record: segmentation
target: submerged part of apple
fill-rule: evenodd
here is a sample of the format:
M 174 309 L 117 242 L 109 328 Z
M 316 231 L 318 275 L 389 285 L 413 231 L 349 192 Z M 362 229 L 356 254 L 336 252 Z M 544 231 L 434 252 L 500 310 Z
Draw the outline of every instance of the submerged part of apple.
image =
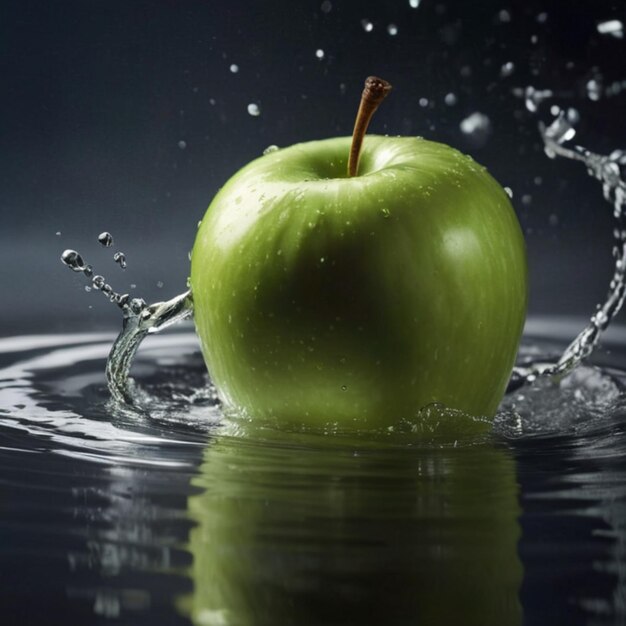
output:
M 436 403 L 477 416 L 492 416 L 503 396 L 515 359 L 523 327 L 527 301 L 527 272 L 524 239 L 507 194 L 485 169 L 469 157 L 445 145 L 421 139 L 366 136 L 357 177 L 347 178 L 345 173 L 351 138 L 344 137 L 300 144 L 265 155 L 240 170 L 217 194 L 201 223 L 192 253 L 191 278 L 195 321 L 207 367 L 225 403 L 248 416 L 307 426 L 366 429 L 387 427 L 404 420 L 415 420 L 421 408 Z

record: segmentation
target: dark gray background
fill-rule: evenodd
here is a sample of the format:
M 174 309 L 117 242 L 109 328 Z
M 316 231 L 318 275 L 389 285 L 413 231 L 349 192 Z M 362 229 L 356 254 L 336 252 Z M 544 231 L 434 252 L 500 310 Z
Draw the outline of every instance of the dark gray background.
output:
M 625 95 L 595 102 L 586 98 L 585 83 L 599 72 L 607 83 L 626 78 L 625 41 L 597 34 L 596 23 L 613 17 L 626 21 L 624 1 L 423 1 L 416 10 L 405 0 L 382 2 L 330 0 L 273 1 L 95 0 L 5 0 L 0 9 L 0 42 L 2 63 L 0 221 L 0 335 L 119 326 L 120 313 L 98 293 L 84 293 L 82 276 L 71 274 L 58 260 L 63 248 L 76 248 L 118 289 L 153 300 L 167 298 L 184 290 L 196 225 L 221 183 L 270 144 L 282 146 L 306 140 L 350 133 L 364 76 L 377 73 L 392 82 L 396 90 L 374 119 L 371 132 L 420 135 L 451 144 L 470 153 L 514 192 L 514 203 L 527 236 L 531 274 L 531 313 L 586 314 L 604 296 L 611 269 L 611 216 L 597 186 L 578 164 L 545 158 L 537 129 L 538 119 L 550 117 L 546 107 L 537 118 L 511 90 L 529 85 L 558 91 L 556 103 L 580 110 L 579 141 L 602 153 L 626 146 Z M 459 121 L 476 110 L 490 116 L 493 131 L 482 146 L 460 133 Z M 95 238 L 105 228 L 114 234 L 115 249 L 103 250 Z M 123 273 L 111 260 L 112 251 L 124 250 L 130 267 Z M 508 60 L 516 63 L 513 75 L 501 79 L 500 68 Z M 443 103 L 449 91 L 459 98 L 455 107 Z M 248 115 L 248 103 L 260 105 L 259 117 Z M 361 25 L 364 18 L 375 26 L 368 34 Z M 397 24 L 397 36 L 388 35 L 388 24 Z M 510 13 L 510 22 L 501 19 L 503 9 Z M 429 99 L 428 107 L 419 106 L 420 97 Z

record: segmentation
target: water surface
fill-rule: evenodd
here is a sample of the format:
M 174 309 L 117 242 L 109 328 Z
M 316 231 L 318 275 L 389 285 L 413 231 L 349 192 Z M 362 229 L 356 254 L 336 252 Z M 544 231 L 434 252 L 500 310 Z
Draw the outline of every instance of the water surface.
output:
M 40 335 L 0 339 L 0 566 L 2 614 L 12 623 L 33 624 L 396 624 L 419 623 L 507 624 L 619 624 L 626 618 L 626 414 L 622 389 L 625 374 L 619 367 L 626 356 L 626 328 L 610 328 L 603 350 L 594 357 L 603 368 L 583 367 L 561 383 L 521 389 L 506 398 L 491 437 L 481 441 L 429 442 L 401 439 L 382 441 L 261 430 L 244 432 L 223 426 L 191 328 L 147 339 L 133 371 L 143 409 L 122 409 L 111 402 L 104 376 L 104 364 L 113 334 Z M 522 354 L 525 358 L 558 355 L 581 321 L 530 320 Z

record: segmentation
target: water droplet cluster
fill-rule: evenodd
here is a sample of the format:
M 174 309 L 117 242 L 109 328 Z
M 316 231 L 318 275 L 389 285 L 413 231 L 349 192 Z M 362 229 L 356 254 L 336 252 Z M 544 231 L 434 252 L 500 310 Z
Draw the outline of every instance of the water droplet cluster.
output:
M 101 274 L 94 275 L 93 267 L 85 262 L 81 254 L 75 250 L 67 249 L 61 254 L 61 261 L 70 269 L 75 272 L 82 273 L 90 280 L 90 285 L 85 286 L 85 291 L 91 291 L 93 290 L 102 292 L 109 300 L 117 305 L 124 311 L 126 315 L 132 314 L 139 315 L 147 306 L 144 300 L 139 298 L 130 299 L 129 294 L 123 294 L 116 292 Z M 98 240 L 101 245 L 106 248 L 112 247 L 114 242 L 112 235 L 106 231 L 98 235 Z M 126 258 L 124 252 L 116 252 L 113 257 L 114 261 L 123 269 L 126 269 Z

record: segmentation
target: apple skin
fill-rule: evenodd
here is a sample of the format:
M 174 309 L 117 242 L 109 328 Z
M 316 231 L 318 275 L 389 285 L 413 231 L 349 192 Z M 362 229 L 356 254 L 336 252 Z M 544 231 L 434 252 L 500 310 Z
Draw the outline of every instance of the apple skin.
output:
M 419 423 L 419 409 L 435 403 L 475 416 L 494 416 L 512 371 L 524 323 L 527 303 L 527 266 L 523 235 L 507 194 L 482 166 L 450 146 L 417 138 L 366 136 L 357 177 L 345 177 L 351 137 L 303 143 L 264 155 L 241 169 L 216 195 L 199 227 L 191 258 L 191 284 L 195 322 L 206 364 L 226 406 L 251 419 L 323 429 L 382 429 L 404 421 Z M 488 422 L 468 420 L 451 428 L 488 429 Z

